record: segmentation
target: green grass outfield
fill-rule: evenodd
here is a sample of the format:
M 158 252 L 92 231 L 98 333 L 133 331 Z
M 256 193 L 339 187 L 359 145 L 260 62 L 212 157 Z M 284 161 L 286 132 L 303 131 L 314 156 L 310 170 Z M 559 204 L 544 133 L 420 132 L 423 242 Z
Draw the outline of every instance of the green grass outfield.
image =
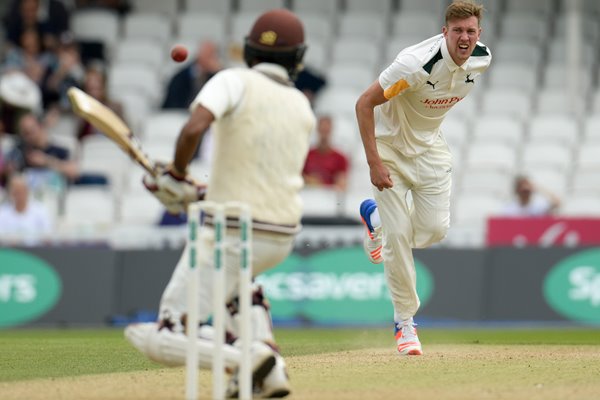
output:
M 7 381 L 107 373 L 154 369 L 162 367 L 145 359 L 131 346 L 125 341 L 122 329 L 82 330 L 66 330 L 12 330 L 0 331 L 0 381 Z M 422 329 L 420 336 L 426 351 L 428 345 L 439 344 L 520 345 L 587 345 L 600 347 L 600 329 L 562 329 L 500 330 L 482 329 L 460 330 Z M 311 355 L 388 346 L 394 347 L 390 329 L 277 329 L 276 335 L 284 356 L 294 356 Z
M 531 380 L 522 383 L 524 389 L 531 388 L 534 392 L 517 392 L 513 398 L 535 398 L 535 391 L 541 383 L 558 384 L 562 376 L 567 376 L 558 390 L 544 392 L 544 398 L 586 398 L 590 393 L 579 390 L 590 385 L 600 398 L 600 329 L 575 328 L 553 329 L 440 329 L 426 327 L 420 330 L 420 338 L 424 345 L 425 357 L 400 357 L 394 354 L 394 343 L 390 329 L 276 329 L 276 336 L 288 363 L 295 387 L 294 398 L 334 398 L 333 393 L 345 393 L 338 398 L 353 398 L 350 393 L 358 392 L 361 397 L 360 388 L 372 385 L 371 380 L 360 384 L 357 380 L 348 380 L 363 359 L 365 364 L 357 370 L 357 375 L 381 380 L 377 387 L 388 388 L 392 393 L 401 389 L 399 379 L 385 379 L 408 365 L 417 372 L 422 367 L 425 381 L 420 382 L 411 376 L 411 385 L 429 387 L 441 378 L 440 389 L 451 398 L 460 398 L 460 388 L 464 387 L 464 398 L 488 398 L 506 398 L 493 393 L 506 393 L 506 389 L 493 376 L 502 376 L 513 367 L 518 375 L 521 368 L 532 370 Z M 145 359 L 124 340 L 122 330 L 111 329 L 91 330 L 58 329 L 54 330 L 0 330 L 0 398 L 11 398 L 13 386 L 26 381 L 54 382 L 81 376 L 125 376 L 130 373 L 153 374 L 168 370 Z M 452 386 L 442 382 L 449 373 L 456 374 L 450 383 L 458 385 L 457 397 L 452 397 Z M 472 387 L 471 375 L 479 373 L 491 380 L 481 379 L 482 387 Z M 580 372 L 569 378 L 574 367 L 582 366 Z M 431 398 L 440 397 L 439 393 L 433 391 Z M 335 370 L 338 362 L 345 369 Z M 63 396 L 50 396 L 46 398 L 70 398 Z M 322 388 L 319 382 L 331 382 Z M 545 368 L 546 363 L 552 367 L 548 372 Z M 9 397 L 1 396 L 4 389 Z M 558 393 L 560 397 L 553 397 L 551 393 Z M 492 394 L 479 397 L 483 393 Z M 79 398 L 97 398 L 92 396 Z

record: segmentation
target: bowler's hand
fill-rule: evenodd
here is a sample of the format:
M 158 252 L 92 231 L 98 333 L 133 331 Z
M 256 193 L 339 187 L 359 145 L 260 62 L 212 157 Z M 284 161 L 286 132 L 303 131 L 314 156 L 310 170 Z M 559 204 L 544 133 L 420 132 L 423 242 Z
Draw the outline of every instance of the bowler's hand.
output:
M 379 163 L 370 167 L 370 174 L 371 182 L 380 192 L 384 189 L 393 187 L 393 183 L 391 179 L 389 171 L 383 163 Z

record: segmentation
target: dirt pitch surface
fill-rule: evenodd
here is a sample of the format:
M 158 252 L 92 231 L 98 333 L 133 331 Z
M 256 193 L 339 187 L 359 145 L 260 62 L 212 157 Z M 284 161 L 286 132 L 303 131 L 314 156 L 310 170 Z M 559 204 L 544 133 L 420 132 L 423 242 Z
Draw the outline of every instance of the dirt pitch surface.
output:
M 600 350 L 598 346 L 582 345 L 501 345 L 476 344 L 432 344 L 425 347 L 426 355 L 419 357 L 400 357 L 390 348 L 374 348 L 286 357 L 294 391 L 288 399 L 384 399 L 388 398 L 445 400 L 450 399 L 562 399 L 600 399 Z M 0 382 L 0 398 L 4 400 L 22 399 L 37 400 L 59 399 L 88 400 L 184 399 L 183 369 L 175 368 L 66 377 Z M 202 371 L 200 381 L 203 399 L 210 399 L 210 373 Z

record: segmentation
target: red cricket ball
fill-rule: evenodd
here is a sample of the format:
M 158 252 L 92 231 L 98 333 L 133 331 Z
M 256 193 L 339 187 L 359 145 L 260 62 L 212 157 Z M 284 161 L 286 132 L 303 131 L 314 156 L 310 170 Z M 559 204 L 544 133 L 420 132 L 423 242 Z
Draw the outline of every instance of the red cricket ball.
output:
M 176 62 L 182 62 L 186 60 L 188 56 L 188 51 L 186 47 L 182 45 L 174 45 L 171 51 L 171 58 Z

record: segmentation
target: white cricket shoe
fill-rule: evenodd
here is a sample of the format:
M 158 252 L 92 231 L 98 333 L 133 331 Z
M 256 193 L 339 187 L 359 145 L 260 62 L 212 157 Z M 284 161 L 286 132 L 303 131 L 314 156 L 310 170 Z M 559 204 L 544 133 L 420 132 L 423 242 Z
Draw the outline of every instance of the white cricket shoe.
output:
M 371 221 L 371 216 L 378 207 L 374 199 L 365 199 L 360 206 L 360 213 L 361 219 L 365 226 L 366 230 L 366 235 L 363 242 L 363 247 L 367 256 L 372 263 L 377 264 L 384 262 L 381 254 L 382 250 L 382 237 L 381 226 L 374 227 Z
M 276 364 L 276 354 L 270 346 L 260 341 L 254 341 L 251 348 L 252 352 L 252 383 L 253 389 L 262 387 L 266 377 L 270 374 Z M 226 393 L 226 398 L 239 398 L 239 367 L 234 370 L 234 371 L 229 381 Z
M 291 390 L 285 362 L 281 355 L 277 354 L 276 357 L 276 364 L 264 380 L 262 388 L 257 394 L 262 398 L 281 398 L 290 394 Z
M 395 336 L 398 352 L 402 355 L 423 355 L 422 347 L 417 334 L 416 326 L 412 318 L 401 323 L 395 323 Z

